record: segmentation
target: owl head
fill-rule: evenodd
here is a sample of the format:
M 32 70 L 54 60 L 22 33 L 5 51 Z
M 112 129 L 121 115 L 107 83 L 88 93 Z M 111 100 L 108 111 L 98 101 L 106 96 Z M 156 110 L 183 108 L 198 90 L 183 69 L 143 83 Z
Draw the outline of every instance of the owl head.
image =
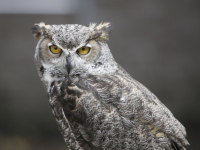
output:
M 33 35 L 38 41 L 36 48 L 35 55 L 35 62 L 38 73 L 46 88 L 48 90 L 52 82 L 55 81 L 68 79 L 72 79 L 73 81 L 77 81 L 81 78 L 87 77 L 89 75 L 97 75 L 110 74 L 115 72 L 117 68 L 117 65 L 106 43 L 109 38 L 109 33 L 110 23 L 101 23 L 98 25 L 92 22 L 88 27 L 76 24 L 54 25 L 45 25 L 43 22 L 38 24 L 34 24 L 32 28 Z

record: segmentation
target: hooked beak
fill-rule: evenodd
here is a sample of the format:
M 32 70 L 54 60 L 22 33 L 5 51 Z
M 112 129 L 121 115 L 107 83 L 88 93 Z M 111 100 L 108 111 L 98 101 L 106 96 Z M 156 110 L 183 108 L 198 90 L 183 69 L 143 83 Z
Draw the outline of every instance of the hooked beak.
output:
M 71 58 L 69 54 L 66 58 L 67 63 L 66 68 L 69 76 L 70 73 L 71 67 Z

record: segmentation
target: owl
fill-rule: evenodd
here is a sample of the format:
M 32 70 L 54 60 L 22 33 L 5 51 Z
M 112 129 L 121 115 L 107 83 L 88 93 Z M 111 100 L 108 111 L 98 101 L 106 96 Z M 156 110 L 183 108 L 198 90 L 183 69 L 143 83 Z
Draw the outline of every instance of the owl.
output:
M 38 41 L 34 57 L 37 70 L 40 78 L 43 83 L 48 94 L 51 107 L 57 123 L 67 145 L 70 150 L 162 150 L 184 150 L 185 146 L 189 144 L 186 138 L 186 132 L 184 127 L 173 115 L 159 99 L 144 86 L 129 75 L 114 59 L 106 42 L 109 38 L 110 23 L 102 23 L 98 24 L 92 23 L 88 27 L 76 24 L 50 25 L 43 23 L 33 24 L 32 30 L 33 35 Z

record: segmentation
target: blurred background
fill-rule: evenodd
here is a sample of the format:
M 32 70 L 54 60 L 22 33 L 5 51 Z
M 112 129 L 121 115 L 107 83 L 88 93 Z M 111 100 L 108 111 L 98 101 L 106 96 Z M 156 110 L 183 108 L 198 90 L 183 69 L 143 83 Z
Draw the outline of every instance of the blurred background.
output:
M 33 58 L 37 41 L 32 37 L 31 28 L 33 24 L 43 21 L 47 24 L 80 24 L 88 26 L 90 22 L 111 22 L 113 26 L 108 44 L 117 62 L 129 72 L 133 77 L 146 86 L 171 110 L 174 115 L 187 129 L 187 137 L 191 145 L 186 149 L 190 150 L 199 149 L 200 135 L 200 0 L 180 0 L 176 1 L 150 0 L 98 0 L 33 0 L 0 0 L 0 52 L 0 90 L 0 149 L 3 150 L 65 150 L 66 146 L 58 129 L 48 101 L 47 95 L 36 71 Z

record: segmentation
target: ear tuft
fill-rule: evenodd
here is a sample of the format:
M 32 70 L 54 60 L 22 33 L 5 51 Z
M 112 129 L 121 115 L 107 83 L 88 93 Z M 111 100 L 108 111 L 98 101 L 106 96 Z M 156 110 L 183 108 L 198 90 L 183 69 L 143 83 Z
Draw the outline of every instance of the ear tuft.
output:
M 109 22 L 105 22 L 104 24 L 103 22 L 98 25 L 96 23 L 92 23 L 89 25 L 89 29 L 92 31 L 92 35 L 91 35 L 90 39 L 96 39 L 100 41 L 104 41 L 109 39 L 109 32 L 111 25 Z
M 45 25 L 45 23 L 41 22 L 42 23 L 34 24 L 32 27 L 32 32 L 34 37 L 39 40 L 40 39 L 43 37 L 46 32 L 47 28 L 48 30 L 50 26 L 49 25 Z

